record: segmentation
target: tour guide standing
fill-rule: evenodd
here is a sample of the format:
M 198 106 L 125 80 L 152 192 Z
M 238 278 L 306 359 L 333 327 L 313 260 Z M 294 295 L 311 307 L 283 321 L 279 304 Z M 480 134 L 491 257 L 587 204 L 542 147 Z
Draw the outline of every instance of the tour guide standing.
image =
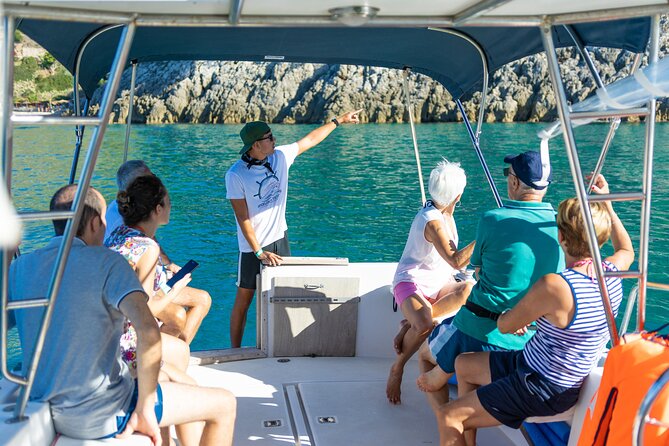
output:
M 281 264 L 283 255 L 291 255 L 286 233 L 287 227 L 285 216 L 288 182 L 288 171 L 296 157 L 320 143 L 340 124 L 351 123 L 359 123 L 358 114 L 363 110 L 358 110 L 338 116 L 326 124 L 314 130 L 296 143 L 275 147 L 275 138 L 267 123 L 259 121 L 247 123 L 239 133 L 244 145 L 240 152 L 241 158 L 227 172 L 225 178 L 227 194 L 226 198 L 230 200 L 236 217 L 238 242 L 240 250 L 236 299 L 232 311 L 230 323 L 231 347 L 240 347 L 248 310 L 256 289 L 256 277 L 260 270 L 261 262 L 273 266 Z

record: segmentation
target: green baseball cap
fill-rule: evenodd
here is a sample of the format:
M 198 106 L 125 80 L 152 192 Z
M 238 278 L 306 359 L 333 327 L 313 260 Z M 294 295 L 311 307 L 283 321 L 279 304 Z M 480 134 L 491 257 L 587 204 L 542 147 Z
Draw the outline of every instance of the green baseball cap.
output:
M 254 121 L 252 122 L 246 123 L 240 132 L 240 137 L 244 144 L 243 148 L 241 149 L 239 153 L 242 154 L 248 151 L 254 143 L 263 137 L 267 133 L 271 131 L 271 130 L 267 123 L 262 121 Z

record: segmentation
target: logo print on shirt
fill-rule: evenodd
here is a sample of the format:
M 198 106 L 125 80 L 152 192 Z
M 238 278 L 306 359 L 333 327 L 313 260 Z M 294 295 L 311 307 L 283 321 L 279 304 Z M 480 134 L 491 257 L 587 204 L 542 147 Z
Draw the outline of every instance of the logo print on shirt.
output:
M 274 205 L 279 199 L 281 192 L 279 179 L 275 174 L 266 172 L 266 176 L 261 182 L 255 181 L 258 185 L 258 193 L 253 195 L 258 198 L 260 201 L 257 208 L 262 209 Z

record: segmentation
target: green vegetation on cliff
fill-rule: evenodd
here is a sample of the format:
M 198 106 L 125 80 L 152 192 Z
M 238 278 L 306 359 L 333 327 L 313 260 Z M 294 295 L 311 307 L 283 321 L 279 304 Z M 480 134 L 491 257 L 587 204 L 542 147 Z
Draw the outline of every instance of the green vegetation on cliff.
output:
M 14 40 L 16 45 L 14 75 L 15 82 L 14 103 L 19 104 L 45 102 L 52 102 L 71 98 L 73 79 L 67 70 L 49 53 L 18 31 L 16 31 Z

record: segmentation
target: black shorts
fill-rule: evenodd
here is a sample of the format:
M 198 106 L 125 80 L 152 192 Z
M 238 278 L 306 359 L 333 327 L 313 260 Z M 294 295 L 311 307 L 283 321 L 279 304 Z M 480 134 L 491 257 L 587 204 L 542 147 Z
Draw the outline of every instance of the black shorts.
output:
M 526 418 L 536 416 L 551 416 L 564 412 L 576 404 L 579 395 L 580 387 L 567 388 L 556 385 L 531 368 L 524 359 L 523 350 L 506 352 L 490 352 L 490 358 L 489 363 L 492 383 L 477 389 L 477 395 L 484 409 L 502 424 L 517 429 Z
M 238 271 L 238 277 L 237 286 L 241 288 L 251 289 L 255 290 L 257 288 L 256 281 L 256 277 L 260 272 L 261 261 L 257 258 L 253 252 L 241 252 L 239 256 Z M 262 247 L 262 250 L 272 252 L 281 256 L 290 256 L 290 248 L 286 231 L 283 238 Z

